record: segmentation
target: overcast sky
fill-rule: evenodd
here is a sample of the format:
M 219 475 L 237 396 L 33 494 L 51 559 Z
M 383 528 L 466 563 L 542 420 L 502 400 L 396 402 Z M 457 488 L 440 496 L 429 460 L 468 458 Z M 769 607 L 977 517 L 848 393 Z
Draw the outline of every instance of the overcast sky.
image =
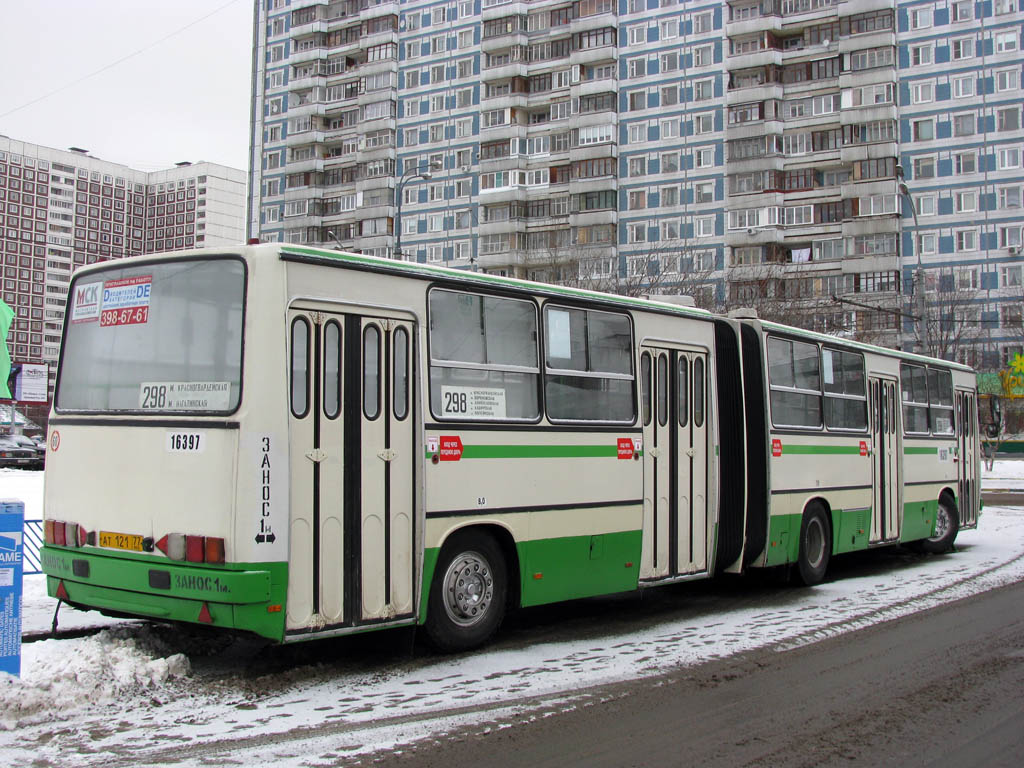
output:
M 253 0 L 9 0 L 0 4 L 0 135 L 64 150 L 71 146 L 86 148 L 94 156 L 148 171 L 171 167 L 176 161 L 210 161 L 246 170 L 248 158 Z M 77 83 L 83 77 L 142 49 L 139 54 Z M 7 113 L 63 86 L 72 86 L 13 112 Z M 196 22 L 190 27 L 159 43 L 162 37 Z

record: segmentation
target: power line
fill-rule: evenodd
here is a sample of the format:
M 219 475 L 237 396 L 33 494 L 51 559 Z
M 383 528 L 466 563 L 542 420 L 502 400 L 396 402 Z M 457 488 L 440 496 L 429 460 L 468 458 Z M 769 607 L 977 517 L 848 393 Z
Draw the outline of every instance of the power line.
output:
M 171 32 L 163 37 L 144 47 L 122 57 L 98 69 L 60 87 L 8 111 L 0 114 L 0 118 L 6 117 L 73 87 L 120 64 L 152 49 L 173 37 L 201 23 L 239 1 L 240 0 L 227 0 L 229 1 L 196 20 Z

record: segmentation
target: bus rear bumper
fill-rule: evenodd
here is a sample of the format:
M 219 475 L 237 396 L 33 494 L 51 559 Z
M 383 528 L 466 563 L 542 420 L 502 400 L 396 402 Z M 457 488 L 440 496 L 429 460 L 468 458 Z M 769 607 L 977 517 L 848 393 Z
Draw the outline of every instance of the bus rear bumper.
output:
M 278 642 L 283 640 L 287 563 L 229 564 L 218 566 L 180 563 L 153 556 L 89 551 L 45 545 L 41 553 L 42 568 L 47 577 L 47 594 L 79 607 L 141 618 L 202 624 L 233 630 L 248 631 Z

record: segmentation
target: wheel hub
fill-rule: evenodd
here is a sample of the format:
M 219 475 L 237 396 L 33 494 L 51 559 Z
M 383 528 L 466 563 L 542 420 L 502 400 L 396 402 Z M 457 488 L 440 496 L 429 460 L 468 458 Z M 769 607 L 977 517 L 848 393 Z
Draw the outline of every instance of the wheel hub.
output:
M 490 566 L 486 558 L 475 552 L 467 552 L 454 559 L 446 572 L 444 580 L 445 592 L 445 609 L 450 619 L 461 626 L 470 626 L 482 621 L 491 605 L 493 594 L 493 580 Z

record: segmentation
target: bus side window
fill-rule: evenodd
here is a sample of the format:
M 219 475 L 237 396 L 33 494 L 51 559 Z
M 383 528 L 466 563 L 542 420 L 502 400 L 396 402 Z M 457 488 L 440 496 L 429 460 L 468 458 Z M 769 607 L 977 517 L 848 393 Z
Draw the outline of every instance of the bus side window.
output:
M 293 320 L 291 331 L 291 358 L 290 362 L 291 408 L 293 415 L 299 418 L 305 417 L 309 409 L 309 346 L 310 326 L 305 317 L 298 317 Z
M 380 331 L 376 325 L 369 325 L 364 329 L 363 340 L 363 408 L 365 417 L 372 420 L 379 416 L 380 410 Z
M 678 383 L 677 400 L 678 418 L 679 426 L 684 427 L 688 426 L 689 414 L 688 358 L 681 354 L 678 361 Z
M 694 427 L 699 428 L 703 426 L 704 419 L 705 393 L 704 357 L 698 357 L 694 360 L 693 369 L 693 419 Z
M 325 416 L 329 419 L 336 419 L 340 412 L 341 374 L 341 329 L 338 321 L 330 320 L 325 327 L 324 339 L 323 406 Z
M 668 364 L 667 355 L 661 353 L 658 357 L 657 374 L 658 378 L 657 391 L 657 410 L 658 424 L 662 426 L 666 425 L 668 417 Z
M 651 400 L 651 357 L 649 353 L 644 352 L 641 358 L 641 388 L 642 410 L 643 425 L 648 426 L 651 422 L 652 405 Z
M 395 332 L 394 339 L 393 364 L 393 395 L 394 403 L 393 410 L 395 418 L 402 421 L 408 413 L 408 378 L 409 342 L 408 334 L 404 328 L 400 328 Z
M 929 414 L 930 427 L 933 434 L 952 435 L 954 431 L 953 426 L 953 395 L 951 375 L 948 371 L 942 371 L 928 368 Z
M 928 434 L 928 379 L 926 370 L 923 366 L 903 364 L 901 368 L 901 384 L 904 422 L 903 427 L 905 433 Z

